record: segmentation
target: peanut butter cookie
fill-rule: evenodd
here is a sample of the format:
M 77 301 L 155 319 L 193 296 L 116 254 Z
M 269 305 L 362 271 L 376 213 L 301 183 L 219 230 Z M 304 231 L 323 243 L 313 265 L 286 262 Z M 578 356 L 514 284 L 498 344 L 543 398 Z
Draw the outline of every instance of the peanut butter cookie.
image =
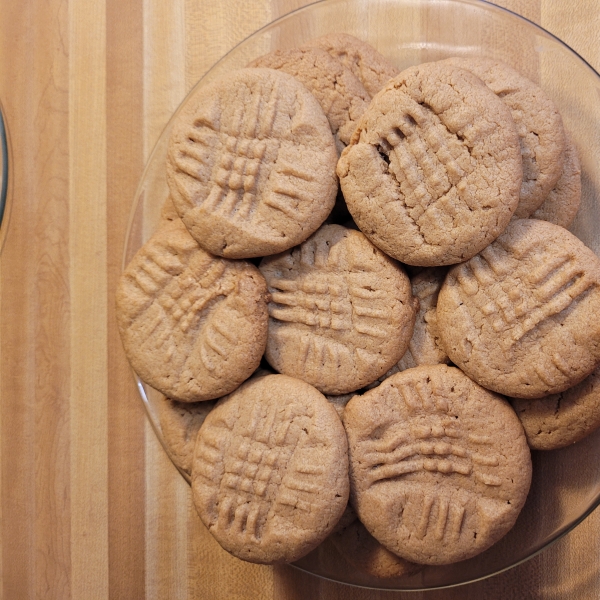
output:
M 511 399 L 512 404 L 523 426 L 530 448 L 537 450 L 549 450 L 561 448 L 579 441 L 600 427 L 600 367 L 597 367 L 590 375 L 579 384 L 561 393 L 534 400 Z
M 357 77 L 340 62 L 330 56 L 326 51 L 319 48 L 306 47 L 287 50 L 278 50 L 252 61 L 249 66 L 270 68 L 282 71 L 291 75 L 307 87 L 318 101 L 329 121 L 331 129 L 336 141 L 336 147 L 340 153 L 349 142 L 358 121 L 370 102 L 370 97 Z
M 214 401 L 195 402 L 195 403 L 173 401 L 163 396 L 158 404 L 158 414 L 162 437 L 169 455 L 174 464 L 189 477 L 191 473 L 193 454 L 198 430 L 208 414 L 215 405 Z
M 232 391 L 251 375 L 258 366 L 265 348 L 268 324 L 266 283 L 257 268 L 244 261 L 233 261 L 213 256 L 198 246 L 180 220 L 174 220 L 157 231 L 136 254 L 121 277 L 116 295 L 118 324 L 125 352 L 133 368 L 141 379 L 171 399 L 189 402 L 218 398 Z
M 563 169 L 563 156 L 565 148 L 565 135 L 561 117 L 554 103 L 540 87 L 504 63 L 489 58 L 462 58 L 454 57 L 441 62 L 464 68 L 479 77 L 509 107 L 519 135 L 523 165 L 523 178 L 521 187 L 519 204 L 515 212 L 516 217 L 525 218 L 531 215 L 542 203 L 558 181 Z
M 201 426 L 196 444 L 192 473 L 193 501 L 201 519 L 222 547 L 239 558 L 249 561 L 269 564 L 295 561 L 311 551 L 329 535 L 344 512 L 349 493 L 347 443 L 342 424 L 335 410 L 317 390 L 306 383 L 284 375 L 268 375 L 245 383 L 232 394 L 220 400 Z
M 600 358 L 600 261 L 590 249 L 566 229 L 548 222 L 534 219 L 515 219 L 497 240 L 472 259 L 451 269 L 439 293 L 437 313 L 443 344 L 451 360 L 480 385 L 511 397 L 536 398 L 563 391 L 590 375 Z
M 477 385 L 458 369 L 444 365 L 431 365 L 413 368 L 391 376 L 378 387 L 352 399 L 344 411 L 344 421 L 349 443 L 351 490 L 351 501 L 361 521 L 373 536 L 390 551 L 410 561 L 425 564 L 447 564 L 472 557 L 488 548 L 506 534 L 514 524 L 527 496 L 531 479 L 531 458 L 522 426 L 509 403 L 501 397 Z
M 442 266 L 464 261 L 483 249 L 503 231 L 517 207 L 522 177 L 522 162 L 518 136 L 508 107 L 477 77 L 465 70 L 448 64 L 427 63 L 407 69 L 390 81 L 374 99 L 360 121 L 351 142 L 341 155 L 337 171 L 348 208 L 358 226 L 373 243 L 389 255 L 407 264 L 421 266 Z
M 177 118 L 171 136 L 167 161 L 167 179 L 175 208 L 196 241 L 212 254 L 232 258 L 245 258 L 274 254 L 304 241 L 325 219 L 333 207 L 338 188 L 335 172 L 337 154 L 333 138 L 323 111 L 311 93 L 291 75 L 269 69 L 241 69 L 199 89 L 186 103 Z
M 271 297 L 269 305 L 269 328 L 266 358 L 275 370 L 307 381 L 326 394 L 341 395 L 357 390 L 383 374 L 404 354 L 413 331 L 417 303 L 412 296 L 409 280 L 401 266 L 371 244 L 362 233 L 336 225 L 326 225 L 299 247 L 276 256 L 263 259 L 259 268 L 267 281 Z
M 566 228 L 572 223 L 579 209 L 581 201 L 581 169 L 576 146 L 567 133 L 562 175 L 541 205 L 531 216 L 537 219 L 546 220 Z
M 399 70 L 391 62 L 368 43 L 351 35 L 343 33 L 331 33 L 308 42 L 307 46 L 318 47 L 326 51 L 334 58 L 340 62 L 347 68 L 361 81 L 369 95 L 373 96 L 380 91 L 389 80 L 399 74 Z

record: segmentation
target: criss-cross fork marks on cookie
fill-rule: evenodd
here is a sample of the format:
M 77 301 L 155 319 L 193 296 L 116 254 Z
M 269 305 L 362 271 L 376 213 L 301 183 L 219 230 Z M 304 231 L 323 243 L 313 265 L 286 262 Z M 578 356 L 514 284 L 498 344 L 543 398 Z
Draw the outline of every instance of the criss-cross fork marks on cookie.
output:
M 226 360 L 235 346 L 239 341 L 238 336 L 235 331 L 228 329 L 226 325 L 227 319 L 224 314 L 219 320 L 214 319 L 210 319 L 204 328 L 201 343 L 200 351 L 198 356 L 207 371 L 212 372 L 216 370 L 220 360 Z M 222 305 L 218 308 L 222 308 L 231 310 L 231 308 Z
M 467 187 L 464 179 L 468 174 L 462 166 L 470 163 L 469 150 L 465 143 L 447 129 L 438 116 L 425 106 L 414 103 L 413 114 L 407 113 L 402 121 L 381 140 L 377 149 L 389 165 L 388 170 L 398 183 L 401 193 L 401 200 L 406 208 L 406 212 L 420 231 L 421 217 L 426 213 L 441 223 L 447 220 L 440 215 L 456 215 L 458 205 L 462 204 L 468 211 L 476 207 L 467 207 L 461 193 Z M 434 217 L 438 212 L 440 217 Z
M 248 421 L 241 419 L 231 428 L 221 421 L 218 427 L 213 426 L 204 430 L 198 440 L 197 457 L 195 475 L 202 477 L 209 487 L 218 487 L 218 516 L 215 526 L 223 530 L 230 529 L 238 534 L 260 541 L 267 523 L 267 516 L 288 514 L 290 507 L 308 515 L 314 510 L 319 487 L 315 480 L 319 480 L 325 471 L 323 466 L 309 461 L 291 461 L 295 452 L 301 451 L 302 441 L 310 417 L 306 409 L 296 404 L 288 405 L 283 413 L 275 404 L 269 404 L 266 409 L 256 403 Z M 215 472 L 223 472 L 219 482 L 215 480 Z
M 316 273 L 295 279 L 277 279 L 271 282 L 272 302 L 268 304 L 269 317 L 279 322 L 293 327 L 280 333 L 281 338 L 297 340 L 299 363 L 309 370 L 323 364 L 345 365 L 352 364 L 358 359 L 366 365 L 378 360 L 377 346 L 390 336 L 386 326 L 390 311 L 386 293 L 361 282 L 353 286 L 351 277 L 329 273 Z M 305 327 L 311 328 L 315 335 L 298 337 L 297 332 Z M 340 333 L 344 338 L 334 339 Z
M 241 219 L 247 218 L 254 208 L 256 201 L 256 181 L 267 146 L 268 140 L 246 139 L 226 136 L 222 143 L 218 167 L 214 176 L 214 183 L 204 203 L 205 209 L 213 212 L 219 209 L 225 214 L 234 215 Z
M 413 430 L 384 443 L 386 450 L 377 450 L 375 445 L 373 451 L 366 453 L 365 464 L 370 470 L 370 484 L 395 478 L 412 473 L 427 472 L 447 474 L 455 473 L 466 476 L 472 476 L 474 480 L 492 487 L 501 485 L 502 480 L 493 474 L 478 471 L 477 467 L 496 467 L 500 464 L 498 456 L 468 449 L 474 442 L 468 435 L 465 440 L 445 441 L 433 436 L 420 441 L 407 441 L 415 437 Z M 444 437 L 459 437 L 455 432 L 446 427 Z
M 271 284 L 273 290 L 271 294 L 273 305 L 269 307 L 269 315 L 276 320 L 338 331 L 354 330 L 358 333 L 378 338 L 385 338 L 388 334 L 383 327 L 378 327 L 378 322 L 384 324 L 389 314 L 386 303 L 386 293 L 382 290 L 377 290 L 367 285 L 352 285 L 350 278 L 332 273 L 316 273 L 312 276 L 308 275 L 294 279 L 274 279 Z
M 422 540 L 429 539 L 444 543 L 449 550 L 463 537 L 468 536 L 468 543 L 476 546 L 481 543 L 486 544 L 486 536 L 497 520 L 510 513 L 511 505 L 503 500 L 482 497 L 458 491 L 420 490 L 413 488 L 400 495 L 397 507 L 398 522 L 394 526 L 404 528 L 410 532 L 409 539 Z M 481 537 L 476 536 L 479 532 Z
M 596 284 L 580 265 L 576 256 L 567 253 L 542 257 L 544 251 L 536 244 L 531 244 L 522 250 L 516 260 L 506 260 L 506 254 L 493 246 L 489 246 L 478 255 L 457 268 L 456 277 L 462 293 L 469 301 L 472 310 L 479 311 L 490 323 L 493 330 L 499 334 L 503 346 L 508 349 L 515 345 L 527 334 L 537 328 L 546 320 L 568 309 Z M 566 374 L 570 371 L 566 361 L 556 352 L 552 359 L 555 367 Z
M 298 324 L 322 330 L 341 331 L 352 331 L 358 334 L 381 339 L 386 338 L 389 334 L 386 324 L 390 317 L 390 306 L 391 292 L 381 288 L 380 278 L 378 274 L 366 268 L 352 272 L 343 268 L 342 259 L 335 245 L 331 246 L 324 239 L 317 243 L 305 243 L 295 259 L 297 270 L 287 277 L 274 277 L 269 282 L 272 301 L 269 305 L 269 316 L 278 321 Z
M 407 384 L 389 389 L 387 397 L 405 405 L 411 420 L 383 431 L 376 427 L 370 438 L 361 443 L 361 452 L 364 457 L 364 466 L 368 471 L 369 486 L 379 482 L 394 479 L 408 474 L 425 472 L 463 475 L 489 487 L 501 486 L 502 481 L 494 472 L 494 468 L 500 465 L 500 457 L 489 450 L 493 440 L 487 436 L 465 432 L 459 418 L 449 414 L 449 406 L 440 389 L 434 390 L 431 381 L 424 379 L 413 385 Z
M 420 502 L 414 502 L 412 507 L 403 506 L 403 521 L 414 533 L 418 539 L 423 539 L 428 534 L 432 535 L 438 541 L 445 540 L 455 542 L 459 540 L 463 527 L 466 509 L 461 503 L 441 494 L 426 494 L 421 498 L 419 498 Z
M 219 131 L 206 119 L 197 120 L 188 131 L 184 143 L 174 157 L 176 168 L 185 177 L 177 183 L 181 195 L 188 196 L 186 179 L 191 179 L 192 187 L 198 182 L 210 185 L 202 196 L 195 197 L 193 201 L 207 212 L 218 214 L 239 223 L 251 222 L 260 202 L 291 220 L 301 219 L 311 202 L 305 191 L 306 184 L 314 181 L 314 174 L 297 164 L 293 164 L 278 155 L 281 143 L 273 131 L 278 109 L 278 86 L 274 84 L 267 99 L 257 93 L 253 94 L 249 105 L 236 112 L 232 121 L 224 122 Z M 261 193 L 269 178 L 269 193 Z
M 148 298 L 148 302 L 140 306 L 135 318 L 145 320 L 144 326 L 145 338 L 152 341 L 152 346 L 158 348 L 168 345 L 165 357 L 169 361 L 176 349 L 171 343 L 174 336 L 185 335 L 197 326 L 201 315 L 209 306 L 213 307 L 213 301 L 223 293 L 224 286 L 219 284 L 225 277 L 225 263 L 219 259 L 211 259 L 199 265 L 190 266 L 181 262 L 177 256 L 154 253 L 143 260 L 128 280 L 128 284 Z M 175 270 L 173 262 L 179 262 Z M 198 272 L 200 265 L 203 272 Z

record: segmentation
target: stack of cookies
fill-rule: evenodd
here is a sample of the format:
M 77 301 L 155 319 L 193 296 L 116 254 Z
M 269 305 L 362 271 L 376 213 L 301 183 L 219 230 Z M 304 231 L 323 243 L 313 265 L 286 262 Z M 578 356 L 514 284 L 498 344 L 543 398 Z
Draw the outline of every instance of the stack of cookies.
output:
M 600 425 L 600 399 L 595 391 L 600 366 L 600 259 L 566 229 L 577 212 L 582 187 L 577 152 L 552 102 L 539 87 L 496 60 L 452 58 L 399 71 L 371 46 L 346 34 L 333 34 L 296 49 L 271 53 L 197 91 L 186 103 L 173 126 L 166 168 L 170 193 L 158 228 L 124 271 L 117 293 L 118 323 L 127 355 L 139 378 L 165 395 L 160 407 L 161 429 L 173 460 L 192 482 L 194 504 L 205 525 L 224 548 L 243 560 L 269 564 L 296 561 L 329 538 L 351 565 L 378 577 L 410 576 L 426 565 L 446 564 L 470 558 L 490 547 L 512 528 L 527 498 L 531 477 L 530 449 L 555 449 L 579 440 Z

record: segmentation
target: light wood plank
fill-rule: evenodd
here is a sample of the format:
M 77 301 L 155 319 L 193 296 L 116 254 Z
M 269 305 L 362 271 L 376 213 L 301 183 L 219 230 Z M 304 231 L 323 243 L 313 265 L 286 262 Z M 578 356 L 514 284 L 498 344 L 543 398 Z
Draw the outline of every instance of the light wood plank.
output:
M 274 6 L 278 3 L 266 2 L 234 2 L 222 3 L 209 0 L 187 0 L 186 5 L 186 80 L 189 89 L 213 64 L 239 42 L 274 18 Z
M 68 403 L 70 357 L 68 272 L 69 261 L 67 245 L 69 240 L 68 195 L 68 47 L 67 2 L 6 6 L 2 22 L 4 56 L 12 57 L 2 65 L 4 103 L 13 136 L 14 196 L 18 199 L 2 256 L 3 290 L 1 324 L 4 353 L 1 367 L 2 391 L 2 487 L 3 593 L 6 598 L 69 598 L 71 581 L 70 562 L 69 424 Z
M 159 136 L 170 117 L 184 97 L 186 92 L 185 76 L 186 28 L 185 0 L 175 0 L 166 3 L 161 0 L 144 0 L 144 132 L 144 160 L 147 160 Z
M 131 371 L 125 358 L 116 325 L 114 306 L 114 294 L 122 266 L 122 254 L 132 200 L 143 166 L 143 12 L 141 3 L 106 0 L 107 36 L 107 81 L 107 271 L 108 381 L 108 405 L 109 597 L 143 599 L 145 595 L 145 488 L 144 413 L 133 383 Z
M 37 202 L 31 215 L 35 221 L 34 236 L 31 241 L 34 250 L 28 261 L 35 271 L 36 307 L 34 313 L 35 335 L 23 349 L 35 348 L 35 386 L 33 416 L 35 443 L 35 477 L 34 513 L 35 551 L 34 592 L 37 597 L 56 598 L 69 598 L 71 593 L 70 550 L 70 452 L 68 391 L 70 386 L 70 296 L 68 284 L 69 262 L 68 248 L 69 230 L 68 182 L 69 156 L 68 135 L 68 1 L 44 5 L 36 4 L 36 36 L 40 42 L 36 49 L 33 86 L 39 103 L 34 109 L 33 118 L 34 131 L 38 141 L 33 170 L 27 174 L 31 182 L 29 191 Z M 53 28 L 45 28 L 43 22 L 53 22 Z
M 32 418 L 35 388 L 35 361 L 33 352 L 26 352 L 26 347 L 34 337 L 34 316 L 36 309 L 36 295 L 34 269 L 30 262 L 24 266 L 21 257 L 28 248 L 34 229 L 33 219 L 34 203 L 27 191 L 31 191 L 26 175 L 33 165 L 33 154 L 19 153 L 22 161 L 11 166 L 13 175 L 17 180 L 13 186 L 13 193 L 21 199 L 17 209 L 13 210 L 10 227 L 0 260 L 1 279 L 2 283 L 0 305 L 0 340 L 2 347 L 0 366 L 0 399 L 1 428 L 0 435 L 2 520 L 0 524 L 2 544 L 2 574 L 1 597 L 33 598 L 34 594 L 35 560 L 31 550 L 34 546 L 33 524 L 35 483 L 31 475 L 35 468 Z M 19 67 L 16 63 L 1 61 L 0 65 L 3 91 L 14 89 L 14 95 L 7 95 L 3 100 L 5 115 L 12 133 L 21 136 L 28 148 L 32 149 L 33 129 L 27 116 L 32 113 L 37 100 L 31 92 L 31 81 L 17 77 Z M 14 51 L 24 61 L 33 62 L 32 34 L 10 41 L 9 27 L 22 31 L 34 12 L 31 6 L 22 7 L 8 6 L 0 25 L 3 57 Z M 8 552 L 9 540 L 13 543 Z
M 187 597 L 187 514 L 185 510 L 189 488 L 169 460 L 146 419 L 144 443 L 146 450 L 145 463 L 147 467 L 145 475 L 146 519 L 146 598 L 151 599 L 183 599 Z M 183 0 L 166 3 L 159 0 L 144 0 L 144 29 L 143 132 L 144 161 L 147 161 L 156 142 L 166 123 L 185 95 L 185 20 Z M 144 212 L 144 230 L 146 237 L 156 224 L 156 214 Z M 161 172 L 157 177 L 165 177 Z
M 146 565 L 146 599 L 151 600 L 183 600 L 187 598 L 188 565 L 187 560 L 187 507 L 189 499 L 189 486 L 171 462 L 157 438 L 151 426 L 147 422 L 146 429 L 146 463 L 148 467 L 146 475 Z
M 0 311 L 2 358 L 0 362 L 1 431 L 0 436 L 2 467 L 1 495 L 2 513 L 1 529 L 2 547 L 2 598 L 16 597 L 33 598 L 35 562 L 31 550 L 34 546 L 33 524 L 35 484 L 31 474 L 35 469 L 32 418 L 35 389 L 35 355 L 24 350 L 34 337 L 34 316 L 36 309 L 35 275 L 32 263 L 22 264 L 21 256 L 26 252 L 34 233 L 34 223 L 31 216 L 34 211 L 30 185 L 26 175 L 33 166 L 33 153 L 18 153 L 22 161 L 11 165 L 12 175 L 16 180 L 13 186 L 13 194 L 21 199 L 17 208 L 12 211 L 11 221 L 0 263 L 2 284 Z M 31 92 L 31 81 L 17 77 L 18 67 L 15 62 L 0 62 L 3 90 L 14 89 L 14 94 L 3 98 L 6 119 L 13 135 L 21 136 L 28 148 L 33 149 L 33 129 L 28 118 L 38 100 Z M 8 7 L 0 26 L 2 33 L 2 53 L 14 52 L 30 64 L 34 62 L 33 34 L 20 36 L 12 45 L 9 34 L 8 27 L 23 31 L 26 23 L 32 19 L 34 12 L 31 6 L 19 7 L 13 5 Z M 9 540 L 13 540 L 10 556 L 5 549 Z M 18 156 L 15 149 L 11 158 Z
M 103 1 L 71 0 L 69 10 L 69 154 L 70 236 L 69 240 L 71 305 L 71 344 L 70 435 L 71 442 L 70 481 L 71 509 L 71 554 L 72 598 L 108 598 L 108 526 L 107 396 L 107 380 L 106 215 L 106 9 Z

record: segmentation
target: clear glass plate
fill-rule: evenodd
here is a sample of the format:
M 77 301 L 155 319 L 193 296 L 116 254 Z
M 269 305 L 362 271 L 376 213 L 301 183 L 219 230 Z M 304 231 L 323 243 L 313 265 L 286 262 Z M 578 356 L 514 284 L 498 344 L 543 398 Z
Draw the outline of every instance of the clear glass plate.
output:
M 270 24 L 252 35 L 222 58 L 198 83 L 195 89 L 271 50 L 297 47 L 310 39 L 335 31 L 347 32 L 369 42 L 401 69 L 414 64 L 454 56 L 486 56 L 502 60 L 539 84 L 555 101 L 580 153 L 583 191 L 581 211 L 570 229 L 598 254 L 600 248 L 600 134 L 600 76 L 579 56 L 557 38 L 524 18 L 485 2 L 473 0 L 328 0 L 309 5 Z M 441 567 L 428 567 L 418 575 L 397 579 L 379 579 L 362 574 L 348 565 L 327 542 L 294 565 L 300 569 L 338 582 L 380 589 L 405 590 L 424 590 L 464 584 L 496 574 L 530 558 L 573 528 L 595 508 L 600 500 L 600 444 L 599 431 L 572 447 L 547 453 L 533 452 L 533 482 L 528 500 L 513 530 L 491 549 L 468 561 Z M 172 125 L 172 118 L 161 136 L 148 162 L 134 200 L 124 259 L 125 265 L 155 228 L 168 193 L 165 172 L 166 149 Z M 158 437 L 163 441 L 155 409 L 159 394 L 138 380 L 138 388 Z

